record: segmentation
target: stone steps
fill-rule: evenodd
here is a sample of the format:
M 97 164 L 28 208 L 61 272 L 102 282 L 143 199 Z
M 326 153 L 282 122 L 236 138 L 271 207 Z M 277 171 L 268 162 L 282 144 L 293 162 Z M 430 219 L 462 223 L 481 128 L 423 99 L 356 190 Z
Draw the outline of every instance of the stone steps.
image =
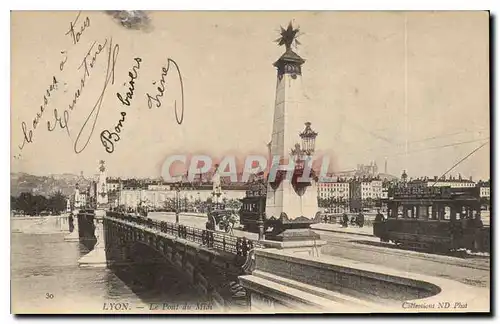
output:
M 318 312 L 339 313 L 348 312 L 367 313 L 374 309 L 374 304 L 352 297 L 300 282 L 261 271 L 254 271 L 252 275 L 240 276 L 240 281 L 246 287 L 251 286 L 253 291 L 259 291 L 261 296 L 273 296 L 268 300 L 263 300 L 252 293 L 252 311 L 277 312 L 288 312 L 292 311 L 303 312 Z M 376 305 L 378 310 L 382 305 Z

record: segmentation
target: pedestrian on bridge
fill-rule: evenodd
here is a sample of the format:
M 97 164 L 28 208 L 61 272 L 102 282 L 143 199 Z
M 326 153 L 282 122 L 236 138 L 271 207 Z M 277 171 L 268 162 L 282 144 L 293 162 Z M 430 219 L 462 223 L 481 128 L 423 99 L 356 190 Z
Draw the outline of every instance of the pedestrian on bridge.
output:
M 229 216 L 227 216 L 226 223 L 227 221 L 226 228 L 226 232 L 231 235 L 234 235 L 233 230 L 235 224 L 238 220 L 238 218 L 235 212 L 233 210 Z
M 347 228 L 348 226 L 349 218 L 347 214 L 345 213 L 343 213 L 342 223 L 342 227 L 346 227 Z

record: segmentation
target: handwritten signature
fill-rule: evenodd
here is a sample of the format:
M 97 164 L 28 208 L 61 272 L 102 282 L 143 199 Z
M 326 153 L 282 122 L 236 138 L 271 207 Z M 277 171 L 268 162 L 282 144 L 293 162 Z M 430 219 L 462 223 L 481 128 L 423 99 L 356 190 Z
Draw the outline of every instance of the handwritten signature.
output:
M 170 69 L 170 64 L 172 63 L 177 72 L 179 80 L 179 88 L 181 100 L 180 107 L 180 118 L 177 106 L 177 100 L 174 100 L 174 107 L 175 117 L 178 124 L 182 124 L 184 117 L 184 94 L 183 81 L 181 73 L 178 65 L 173 59 L 167 58 L 167 67 L 162 67 L 162 72 L 160 81 L 160 86 L 157 87 L 157 93 L 154 97 L 148 93 L 146 93 L 147 102 L 150 110 L 155 102 L 157 108 L 162 107 L 162 101 L 164 94 L 166 90 L 166 78 Z M 153 82 L 154 86 L 158 82 Z

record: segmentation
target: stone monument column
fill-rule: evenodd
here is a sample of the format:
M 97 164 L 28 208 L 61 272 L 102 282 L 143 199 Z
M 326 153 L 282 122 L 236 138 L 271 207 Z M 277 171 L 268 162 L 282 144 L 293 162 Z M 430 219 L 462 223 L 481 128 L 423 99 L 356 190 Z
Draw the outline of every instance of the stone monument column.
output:
M 309 228 L 319 211 L 317 200 L 317 190 L 311 163 L 306 161 L 312 161 L 317 133 L 312 130 L 309 120 L 311 114 L 303 108 L 302 71 L 302 66 L 306 61 L 292 50 L 292 43 L 298 43 L 296 39 L 298 28 L 293 29 L 291 22 L 287 29 L 281 28 L 281 36 L 277 41 L 280 45 L 285 45 L 286 51 L 274 64 L 277 70 L 277 78 L 272 137 L 269 148 L 274 164 L 271 168 L 267 188 L 265 217 L 274 221 L 273 231 L 265 237 L 270 241 L 293 242 L 293 246 L 299 245 L 298 241 L 316 246 L 319 236 Z M 292 167 L 287 170 L 281 170 L 274 172 L 278 163 L 282 167 L 288 165 Z M 305 182 L 301 180 L 303 175 L 312 180 Z

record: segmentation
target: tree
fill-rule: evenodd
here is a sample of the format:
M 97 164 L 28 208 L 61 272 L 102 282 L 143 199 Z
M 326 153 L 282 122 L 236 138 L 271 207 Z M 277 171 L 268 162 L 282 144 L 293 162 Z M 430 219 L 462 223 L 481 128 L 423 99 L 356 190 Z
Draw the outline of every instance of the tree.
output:
M 33 196 L 33 198 L 34 202 L 32 206 L 32 215 L 38 215 L 43 211 L 47 211 L 48 207 L 48 200 L 46 197 L 39 195 Z
M 18 210 L 20 209 L 18 205 L 18 202 L 17 197 L 15 197 L 11 195 L 11 210 Z
M 48 209 L 50 209 L 54 214 L 58 214 L 62 212 L 66 209 L 66 197 L 61 193 L 63 192 L 59 191 L 52 196 L 48 199 Z
M 31 193 L 27 192 L 22 192 L 17 199 L 17 208 L 21 210 L 26 214 L 31 215 L 33 214 L 33 205 L 34 201 L 33 196 Z

